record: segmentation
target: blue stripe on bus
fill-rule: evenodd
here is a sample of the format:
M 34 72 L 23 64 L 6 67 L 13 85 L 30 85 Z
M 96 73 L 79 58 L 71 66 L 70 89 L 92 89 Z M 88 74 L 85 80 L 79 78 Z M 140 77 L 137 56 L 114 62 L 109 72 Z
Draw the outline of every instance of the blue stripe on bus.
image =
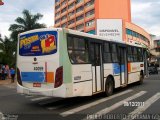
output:
M 113 74 L 120 74 L 120 65 L 117 63 L 113 63 Z
M 45 73 L 43 72 L 21 72 L 21 77 L 22 81 L 27 82 L 45 82 Z
M 121 72 L 125 72 L 125 68 L 124 64 L 122 65 L 121 66 Z
M 120 66 L 119 63 L 113 63 L 113 74 L 120 74 L 120 71 L 122 72 L 126 71 L 125 70 L 124 64 L 122 65 L 121 66 L 121 70 L 120 70 Z

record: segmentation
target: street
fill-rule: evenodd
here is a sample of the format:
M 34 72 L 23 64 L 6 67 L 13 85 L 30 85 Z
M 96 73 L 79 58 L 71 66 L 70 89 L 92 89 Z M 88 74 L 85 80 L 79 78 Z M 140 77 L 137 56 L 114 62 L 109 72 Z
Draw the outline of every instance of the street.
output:
M 61 98 L 53 98 L 41 96 L 32 96 L 20 94 L 16 94 L 16 85 L 14 84 L 0 85 L 0 120 L 6 118 L 4 119 L 14 120 L 18 119 L 19 120 L 64 120 L 64 119 L 68 120 L 75 119 L 79 120 L 84 119 L 82 120 L 89 119 L 144 119 L 160 119 L 160 75 L 150 75 L 147 79 L 146 77 L 142 85 L 133 84 L 126 87 L 127 88 L 116 89 L 113 95 L 109 97 L 104 97 L 104 95 L 100 94 L 89 97 L 80 97 L 63 99 Z

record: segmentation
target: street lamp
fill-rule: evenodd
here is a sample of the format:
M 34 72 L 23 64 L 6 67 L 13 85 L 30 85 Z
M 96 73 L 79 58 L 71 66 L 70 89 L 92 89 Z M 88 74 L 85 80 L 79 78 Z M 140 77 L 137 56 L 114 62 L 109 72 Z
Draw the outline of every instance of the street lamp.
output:
M 4 5 L 4 1 L 3 3 L 2 0 L 0 0 L 0 5 Z

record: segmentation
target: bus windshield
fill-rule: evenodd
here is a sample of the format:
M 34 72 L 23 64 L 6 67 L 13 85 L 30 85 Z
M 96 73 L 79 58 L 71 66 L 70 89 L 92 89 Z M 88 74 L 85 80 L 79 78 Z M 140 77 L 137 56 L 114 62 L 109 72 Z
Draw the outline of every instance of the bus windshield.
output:
M 19 55 L 24 56 L 37 56 L 48 55 L 53 54 L 57 52 L 57 31 L 42 31 L 44 32 L 39 32 L 31 33 L 20 35 L 19 40 Z

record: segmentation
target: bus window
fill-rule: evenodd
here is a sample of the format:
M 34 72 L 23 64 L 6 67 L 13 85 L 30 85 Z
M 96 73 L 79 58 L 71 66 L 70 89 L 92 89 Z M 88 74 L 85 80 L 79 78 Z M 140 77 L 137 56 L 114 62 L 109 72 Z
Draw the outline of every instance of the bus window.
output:
M 112 62 L 115 63 L 113 62 L 118 62 L 118 56 L 117 51 L 118 53 L 116 44 L 112 44 L 112 50 L 111 48 L 112 52 L 111 55 L 112 53 Z
M 104 52 L 103 57 L 104 63 L 111 63 L 111 57 L 110 44 L 109 43 L 105 43 L 104 46 Z
M 137 58 L 138 56 L 137 60 L 138 58 L 138 62 L 142 62 L 143 60 L 143 52 L 142 48 L 138 48 Z
M 68 37 L 69 40 L 67 41 L 68 49 L 73 49 L 73 43 L 74 43 L 71 37 Z
M 133 47 L 133 54 L 134 62 L 137 62 L 137 48 L 135 47 Z
M 87 42 L 83 39 L 85 38 L 72 37 L 68 36 L 68 41 L 67 39 L 68 43 L 67 41 L 68 45 L 68 51 L 71 62 L 71 63 L 76 64 L 86 63 L 90 62 L 88 60 L 88 47 Z
M 128 52 L 128 62 L 133 62 L 133 55 L 132 48 L 130 46 L 127 48 Z

